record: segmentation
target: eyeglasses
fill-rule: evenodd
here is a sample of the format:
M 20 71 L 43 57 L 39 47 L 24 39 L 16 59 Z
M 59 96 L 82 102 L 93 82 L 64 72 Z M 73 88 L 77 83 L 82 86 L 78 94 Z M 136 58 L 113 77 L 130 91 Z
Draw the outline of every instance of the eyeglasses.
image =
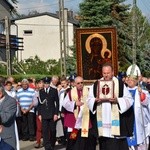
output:
M 83 84 L 83 82 L 79 82 L 76 84 L 80 85 L 78 84 Z

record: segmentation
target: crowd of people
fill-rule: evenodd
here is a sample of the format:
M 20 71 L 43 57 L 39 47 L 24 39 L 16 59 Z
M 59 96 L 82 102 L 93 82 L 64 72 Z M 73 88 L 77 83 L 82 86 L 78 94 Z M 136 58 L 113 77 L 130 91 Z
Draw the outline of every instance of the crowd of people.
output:
M 150 125 L 150 78 L 142 77 L 141 73 L 137 65 L 133 64 L 128 69 L 125 76 L 120 79 L 114 76 L 114 69 L 110 63 L 107 63 L 102 66 L 102 76 L 104 76 L 90 85 L 85 84 L 83 77 L 77 76 L 74 78 L 61 77 L 55 76 L 43 78 L 37 81 L 34 79 L 24 79 L 16 84 L 13 77 L 9 77 L 6 79 L 1 76 L 0 81 L 1 84 L 0 89 L 0 150 L 6 150 L 5 146 L 8 146 L 7 150 L 19 150 L 19 140 L 28 141 L 35 141 L 35 148 L 40 148 L 44 146 L 45 150 L 54 150 L 55 148 L 56 142 L 65 146 L 67 150 L 96 150 L 96 145 L 99 144 L 99 150 L 148 150 L 149 145 Z

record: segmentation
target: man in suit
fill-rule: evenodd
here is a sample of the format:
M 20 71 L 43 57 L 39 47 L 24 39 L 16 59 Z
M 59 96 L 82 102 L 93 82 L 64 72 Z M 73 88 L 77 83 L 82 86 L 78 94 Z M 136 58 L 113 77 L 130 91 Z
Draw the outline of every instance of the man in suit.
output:
M 3 130 L 0 134 L 0 136 L 4 141 L 5 142 L 10 145 L 16 150 L 16 143 L 15 126 L 15 120 L 17 108 L 17 104 L 15 99 L 6 94 L 5 89 L 4 91 L 4 87 L 0 86 L 0 115 L 2 122 Z M 1 144 L 3 145 L 3 141 L 0 142 L 2 142 Z
M 2 140 L 0 136 L 0 150 L 14 150 L 14 148 L 5 142 L 4 142 L 3 138 Z M 2 131 L 2 127 L 3 129 L 2 123 L 1 116 L 0 119 L 0 134 Z
M 39 91 L 39 118 L 41 118 L 42 122 L 43 139 L 44 145 L 45 150 L 53 150 L 55 145 L 56 139 L 56 121 L 58 118 L 59 106 L 59 102 L 58 93 L 57 89 L 50 87 L 50 78 L 47 77 L 43 79 L 44 83 L 44 88 Z

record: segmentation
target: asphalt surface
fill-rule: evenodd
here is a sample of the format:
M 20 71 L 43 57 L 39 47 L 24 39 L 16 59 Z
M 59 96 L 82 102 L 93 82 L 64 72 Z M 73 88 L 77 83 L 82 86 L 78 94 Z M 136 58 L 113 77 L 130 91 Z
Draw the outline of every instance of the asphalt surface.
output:
M 20 140 L 20 150 L 44 150 L 44 148 L 37 148 L 39 149 L 34 148 L 34 146 L 36 142 L 37 141 L 32 142 L 34 141 L 30 142 L 32 141 L 24 141 Z M 65 147 L 61 145 L 56 144 L 55 149 L 56 150 L 65 150 Z

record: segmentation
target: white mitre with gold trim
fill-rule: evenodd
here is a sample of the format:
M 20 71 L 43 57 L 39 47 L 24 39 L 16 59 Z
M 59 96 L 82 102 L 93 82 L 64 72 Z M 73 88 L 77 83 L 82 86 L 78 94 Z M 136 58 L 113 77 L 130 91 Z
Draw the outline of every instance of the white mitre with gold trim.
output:
M 126 75 L 129 77 L 133 77 L 131 78 L 137 79 L 140 75 L 141 77 L 141 72 L 139 68 L 136 64 L 131 64 L 133 65 L 129 66 L 126 72 Z

